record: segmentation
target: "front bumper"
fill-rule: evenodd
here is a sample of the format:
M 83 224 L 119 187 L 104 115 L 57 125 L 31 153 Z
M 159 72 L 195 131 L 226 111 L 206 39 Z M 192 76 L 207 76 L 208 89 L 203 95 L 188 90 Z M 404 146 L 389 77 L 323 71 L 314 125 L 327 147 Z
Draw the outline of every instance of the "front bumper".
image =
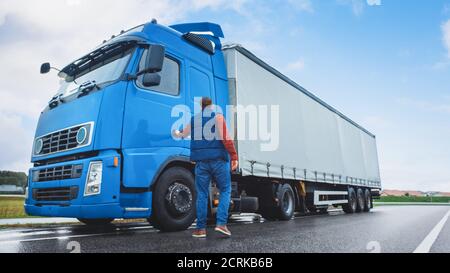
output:
M 25 210 L 28 215 L 56 217 L 84 218 L 90 218 L 94 219 L 103 218 L 123 218 L 124 213 L 122 207 L 117 203 L 112 203 L 110 204 L 82 205 L 71 205 L 67 206 L 53 205 L 45 205 L 41 206 L 25 204 Z
M 121 158 L 117 151 L 111 150 L 106 151 L 101 151 L 96 157 L 87 158 L 37 167 L 30 169 L 29 174 L 29 182 L 28 195 L 25 201 L 25 210 L 27 214 L 38 216 L 64 217 L 85 218 L 122 218 L 124 215 L 124 210 L 120 204 L 120 164 Z M 70 165 L 83 165 L 80 178 L 67 178 L 59 180 L 36 182 L 33 181 L 33 172 L 39 170 L 67 166 Z M 93 161 L 101 161 L 103 165 L 101 189 L 100 194 L 87 196 L 84 196 L 86 180 L 88 174 L 89 164 Z M 64 193 L 63 189 L 70 189 L 70 196 L 59 197 Z M 115 158 L 118 159 L 119 165 L 114 164 Z M 53 190 L 49 194 L 47 190 Z

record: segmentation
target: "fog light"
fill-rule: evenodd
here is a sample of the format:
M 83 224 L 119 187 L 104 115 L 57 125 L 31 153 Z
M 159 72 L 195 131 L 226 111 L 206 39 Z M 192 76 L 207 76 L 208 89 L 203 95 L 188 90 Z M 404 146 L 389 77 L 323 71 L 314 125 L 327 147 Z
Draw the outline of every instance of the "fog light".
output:
M 102 176 L 102 163 L 101 161 L 97 161 L 95 162 L 91 162 L 89 166 L 88 174 L 87 175 L 84 196 L 87 196 L 100 194 L 101 190 Z

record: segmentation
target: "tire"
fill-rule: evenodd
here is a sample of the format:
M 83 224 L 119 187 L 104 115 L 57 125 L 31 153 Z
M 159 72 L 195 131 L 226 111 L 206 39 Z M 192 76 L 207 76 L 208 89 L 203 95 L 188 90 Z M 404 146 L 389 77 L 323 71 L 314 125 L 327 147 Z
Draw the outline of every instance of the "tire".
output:
M 195 204 L 196 197 L 194 177 L 190 171 L 181 167 L 172 167 L 164 172 L 157 181 L 153 192 L 152 208 L 152 215 L 150 221 L 153 225 L 156 228 L 162 231 L 171 232 L 184 230 L 191 226 L 195 219 L 196 215 Z
M 356 192 L 357 201 L 357 205 L 356 212 L 359 213 L 363 211 L 364 209 L 365 202 L 364 193 L 362 189 L 360 188 L 358 188 Z
M 354 189 L 350 187 L 348 190 L 348 203 L 343 205 L 342 206 L 344 212 L 350 214 L 354 213 L 356 211 L 357 207 L 356 197 L 356 193 Z
M 96 227 L 102 226 L 106 226 L 111 224 L 111 222 L 115 219 L 110 218 L 92 219 L 78 218 L 79 221 L 88 226 L 98 226 Z
M 286 221 L 292 219 L 293 216 L 295 211 L 295 196 L 291 186 L 288 184 L 282 184 L 278 191 L 278 195 L 279 205 L 276 209 L 277 217 L 279 220 Z
M 364 192 L 364 207 L 363 211 L 366 212 L 370 212 L 372 205 L 371 194 L 370 190 L 366 189 Z

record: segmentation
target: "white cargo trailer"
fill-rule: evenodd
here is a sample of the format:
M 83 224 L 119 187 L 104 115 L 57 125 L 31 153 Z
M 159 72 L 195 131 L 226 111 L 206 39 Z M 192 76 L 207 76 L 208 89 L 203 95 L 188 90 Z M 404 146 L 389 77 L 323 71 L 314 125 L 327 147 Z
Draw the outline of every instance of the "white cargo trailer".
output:
M 273 194 L 277 207 L 284 197 L 277 193 L 283 184 L 288 183 L 297 199 L 301 199 L 302 191 L 306 191 L 306 206 L 310 209 L 325 209 L 329 205 L 342 205 L 347 212 L 369 210 L 372 206 L 372 199 L 381 187 L 376 142 L 374 135 L 273 68 L 244 48 L 238 45 L 224 46 L 224 52 L 229 84 L 230 103 L 238 105 L 237 112 L 232 121 L 240 165 L 240 180 L 245 180 L 245 177 L 252 178 L 261 182 L 269 180 L 276 184 Z M 265 151 L 263 147 L 268 145 L 267 140 L 249 139 L 246 131 L 247 139 L 238 139 L 239 132 L 250 128 L 248 109 L 260 106 L 278 106 L 279 114 L 278 128 L 271 128 L 273 132 L 278 130 L 278 134 L 272 134 L 272 138 L 278 138 L 276 149 Z M 268 197 L 261 201 L 261 192 L 253 186 L 253 190 L 247 189 L 258 182 L 253 181 L 242 187 L 259 197 L 259 206 L 274 207 L 267 204 Z M 271 207 L 269 215 L 276 219 L 275 209 Z M 277 119 L 276 115 L 269 117 Z M 300 185 L 295 181 L 301 181 Z

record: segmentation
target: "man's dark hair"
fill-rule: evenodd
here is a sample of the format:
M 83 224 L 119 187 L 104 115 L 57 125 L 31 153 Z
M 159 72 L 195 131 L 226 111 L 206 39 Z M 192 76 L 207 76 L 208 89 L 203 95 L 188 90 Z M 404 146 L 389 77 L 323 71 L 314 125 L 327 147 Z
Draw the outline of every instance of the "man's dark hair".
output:
M 212 103 L 212 102 L 211 98 L 207 97 L 203 97 L 201 101 L 202 109 L 203 110 L 207 107 L 211 105 Z

